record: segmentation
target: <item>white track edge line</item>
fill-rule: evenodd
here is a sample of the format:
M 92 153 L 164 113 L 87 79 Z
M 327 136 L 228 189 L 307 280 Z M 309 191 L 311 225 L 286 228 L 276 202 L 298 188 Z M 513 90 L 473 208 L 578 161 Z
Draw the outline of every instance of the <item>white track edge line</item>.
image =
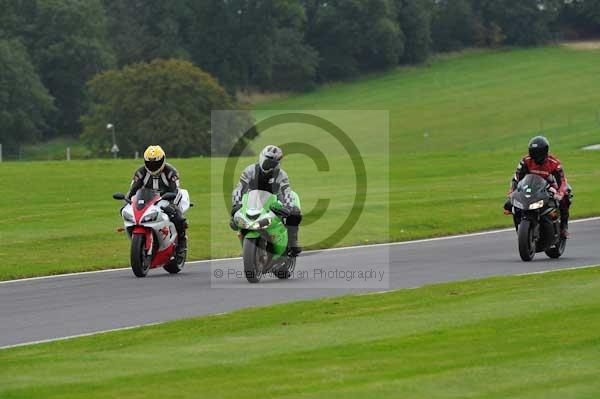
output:
M 599 267 L 598 263 L 593 265 L 577 266 L 555 269 L 543 270 L 539 271 L 517 274 L 513 276 L 526 276 L 544 274 L 548 274 L 548 273 L 564 271 L 575 270 L 588 269 L 592 268 Z
M 515 230 L 512 228 L 503 228 L 505 229 L 492 230 L 480 232 L 455 235 L 438 237 L 408 241 L 404 241 L 362 245 L 305 251 L 304 253 L 314 253 L 340 251 L 357 249 L 399 246 L 440 241 L 467 238 L 497 234 Z M 108 269 L 69 273 L 34 277 L 10 280 L 0 281 L 0 285 L 7 284 L 25 282 L 48 279 L 68 277 L 93 274 L 115 272 L 129 270 L 129 266 L 124 268 Z M 199 264 L 213 262 L 219 262 L 231 260 L 238 260 L 242 257 L 232 257 L 230 258 L 224 258 L 193 261 L 187 262 L 186 265 Z M 589 217 L 591 218 L 580 219 L 569 222 L 574 224 L 600 220 L 600 217 Z
M 47 339 L 27 342 L 17 344 L 2 346 L 1 345 L 0 350 L 1 350 L 34 345 L 55 342 L 67 340 L 98 335 L 114 332 L 129 330 L 143 327 L 154 326 L 166 323 L 169 321 L 164 321 L 162 322 L 156 322 L 144 324 L 130 326 L 111 329 L 106 330 L 102 330 L 79 334 L 68 336 Z

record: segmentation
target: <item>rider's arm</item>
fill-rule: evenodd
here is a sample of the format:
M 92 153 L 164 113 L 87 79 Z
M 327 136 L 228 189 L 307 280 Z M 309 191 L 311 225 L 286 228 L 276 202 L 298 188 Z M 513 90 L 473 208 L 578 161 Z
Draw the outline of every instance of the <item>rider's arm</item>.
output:
M 239 181 L 236 187 L 232 193 L 232 207 L 234 208 L 241 205 L 243 196 L 248 190 L 250 183 L 251 179 L 253 178 L 252 173 L 255 167 L 247 167 L 242 173 Z
M 131 198 L 143 185 L 143 181 L 144 177 L 143 173 L 141 169 L 138 169 L 134 174 L 133 179 L 131 183 L 129 191 L 126 196 L 127 199 L 131 199 Z
M 278 200 L 282 203 L 284 207 L 291 208 L 294 206 L 293 202 L 292 191 L 290 187 L 289 179 L 287 173 L 281 170 L 279 174 L 278 179 L 279 191 L 277 195 L 278 196 Z
M 511 188 L 510 192 L 512 193 L 516 188 L 520 180 L 521 180 L 529 173 L 527 165 L 524 160 L 523 158 L 519 163 L 517 167 L 516 171 L 511 181 Z
M 559 186 L 558 190 L 560 194 L 564 196 L 567 192 L 568 190 L 568 184 L 564 171 L 560 162 L 559 162 L 553 174 Z
M 167 174 L 167 178 L 169 185 L 169 191 L 171 192 L 178 193 L 178 191 L 180 187 L 180 182 L 178 173 L 176 169 L 175 168 L 171 168 L 171 169 Z

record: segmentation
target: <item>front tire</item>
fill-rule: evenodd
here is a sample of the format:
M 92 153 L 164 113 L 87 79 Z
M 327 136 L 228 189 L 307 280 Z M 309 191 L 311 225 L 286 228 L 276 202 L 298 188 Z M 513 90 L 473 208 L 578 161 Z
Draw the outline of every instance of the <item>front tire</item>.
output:
M 263 274 L 263 268 L 260 259 L 260 253 L 261 249 L 259 245 L 260 239 L 256 238 L 250 239 L 244 237 L 243 246 L 243 253 L 244 273 L 247 281 L 254 284 L 260 282 Z
M 518 239 L 519 253 L 522 260 L 526 262 L 530 262 L 534 259 L 536 252 L 536 245 L 534 237 L 534 231 L 532 223 L 528 220 L 524 220 L 519 224 L 518 233 Z
M 566 245 L 567 239 L 561 237 L 559 243 L 555 246 L 545 251 L 546 255 L 551 258 L 556 259 L 560 258 L 563 254 L 566 248 Z
M 146 276 L 148 272 L 149 268 L 149 262 L 146 261 L 145 248 L 145 236 L 142 234 L 134 234 L 132 238 L 131 245 L 130 262 L 132 270 L 135 276 L 141 278 Z

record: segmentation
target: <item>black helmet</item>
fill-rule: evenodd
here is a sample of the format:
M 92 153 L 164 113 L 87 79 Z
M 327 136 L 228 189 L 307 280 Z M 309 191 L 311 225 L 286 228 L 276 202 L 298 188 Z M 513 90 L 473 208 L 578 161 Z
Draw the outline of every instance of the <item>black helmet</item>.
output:
M 534 160 L 534 162 L 540 165 L 544 163 L 548 156 L 549 152 L 549 141 L 545 137 L 541 136 L 536 136 L 530 140 L 528 148 L 529 148 L 529 153 L 530 157 Z
M 283 152 L 278 146 L 269 145 L 262 150 L 260 154 L 259 161 L 259 165 L 261 169 L 265 172 L 269 172 L 278 167 L 283 156 Z

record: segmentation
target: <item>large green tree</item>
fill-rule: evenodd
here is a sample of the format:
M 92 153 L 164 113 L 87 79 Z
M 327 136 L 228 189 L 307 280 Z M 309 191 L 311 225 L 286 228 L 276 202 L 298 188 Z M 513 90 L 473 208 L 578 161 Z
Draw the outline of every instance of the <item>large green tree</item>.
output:
M 396 0 L 399 23 L 404 36 L 405 45 L 404 52 L 401 57 L 401 63 L 420 63 L 426 61 L 430 54 L 431 48 L 431 24 L 433 0 Z
M 307 39 L 310 45 L 318 50 L 321 58 L 319 72 L 321 79 L 335 79 L 351 77 L 362 71 L 381 69 L 396 65 L 404 49 L 403 37 L 397 22 L 394 2 L 389 0 L 306 0 L 305 4 L 309 18 Z
M 495 24 L 500 28 L 505 38 L 505 43 L 513 45 L 535 45 L 543 43 L 552 38 L 553 31 L 552 27 L 559 14 L 563 0 L 473 0 L 475 11 L 480 14 L 489 25 Z
M 303 7 L 298 0 L 231 0 L 215 2 L 203 1 L 190 3 L 190 16 L 186 38 L 194 62 L 215 76 L 232 91 L 236 89 L 258 88 L 263 89 L 299 89 L 311 84 L 314 79 L 318 58 L 317 53 L 304 42 L 304 30 L 305 16 Z
M 560 22 L 569 35 L 575 38 L 579 36 L 586 37 L 596 37 L 600 32 L 600 1 L 594 0 L 572 0 L 563 2 L 561 10 Z
M 133 155 L 135 151 L 142 151 L 147 145 L 159 144 L 171 155 L 181 157 L 211 155 L 211 111 L 233 109 L 235 105 L 232 99 L 213 77 L 187 61 L 179 60 L 155 60 L 150 63 L 133 64 L 122 69 L 103 72 L 92 79 L 88 86 L 94 101 L 89 113 L 82 118 L 84 126 L 83 138 L 96 153 L 107 155 L 112 145 L 111 134 L 106 128 L 108 122 L 116 125 L 117 141 L 122 154 Z
M 173 0 L 169 1 L 159 0 L 103 0 L 108 18 L 108 28 L 110 40 L 120 66 L 138 62 L 146 62 L 156 58 L 190 58 L 185 48 L 185 34 L 186 24 L 189 18 L 189 6 L 190 0 Z
M 476 21 L 470 0 L 442 0 L 435 3 L 432 29 L 432 33 L 435 49 L 438 51 L 449 51 L 458 50 L 474 44 L 475 40 L 475 33 Z
M 6 153 L 15 153 L 20 144 L 33 141 L 41 137 L 41 133 L 47 127 L 46 120 L 54 111 L 53 100 L 41 82 L 34 68 L 24 45 L 15 39 L 0 39 L 0 141 L 3 145 Z
M 106 38 L 106 20 L 103 6 L 100 0 L 31 0 L 26 10 L 27 14 L 22 15 L 24 22 L 22 35 L 28 47 L 34 63 L 45 85 L 56 100 L 56 105 L 59 111 L 56 119 L 46 137 L 53 135 L 78 135 L 81 130 L 79 119 L 87 107 L 85 84 L 95 74 L 113 65 L 112 52 Z

